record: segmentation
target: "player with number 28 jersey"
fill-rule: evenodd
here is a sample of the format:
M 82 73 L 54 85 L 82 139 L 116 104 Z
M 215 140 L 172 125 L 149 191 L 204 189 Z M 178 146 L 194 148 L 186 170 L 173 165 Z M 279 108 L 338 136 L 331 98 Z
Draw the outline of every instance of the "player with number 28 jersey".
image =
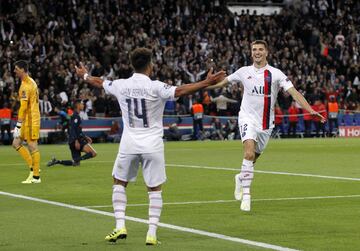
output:
M 253 65 L 243 67 L 227 77 L 228 81 L 232 83 L 237 82 L 241 82 L 244 87 L 244 93 L 239 114 L 239 121 L 250 120 L 257 128 L 264 130 L 274 128 L 274 108 L 277 98 L 278 93 L 281 88 L 285 91 L 294 86 L 293 85 L 283 72 L 276 68 L 267 65 L 261 68 L 257 68 Z
M 251 54 L 253 61 L 253 65 L 242 67 L 218 84 L 209 88 L 225 87 L 228 83 L 241 82 L 244 88 L 244 92 L 238 119 L 239 123 L 239 128 L 244 150 L 244 156 L 240 173 L 235 176 L 235 188 L 234 195 L 236 200 L 241 200 L 240 209 L 244 211 L 250 211 L 251 205 L 250 187 L 254 176 L 254 164 L 264 150 L 270 138 L 272 130 L 274 126 L 274 108 L 278 94 L 281 88 L 292 96 L 292 98 L 311 114 L 318 117 L 324 122 L 324 118 L 318 112 L 314 111 L 303 96 L 296 90 L 291 82 L 282 71 L 269 65 L 267 61 L 268 51 L 269 53 L 267 41 L 262 40 L 257 40 L 251 43 Z

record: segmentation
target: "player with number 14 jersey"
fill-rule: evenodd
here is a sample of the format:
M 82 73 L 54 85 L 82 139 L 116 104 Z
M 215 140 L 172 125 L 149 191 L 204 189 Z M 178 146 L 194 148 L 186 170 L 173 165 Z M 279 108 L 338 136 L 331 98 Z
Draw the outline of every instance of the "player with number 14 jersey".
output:
M 120 79 L 113 81 L 104 81 L 103 86 L 106 92 L 117 97 L 122 113 L 124 128 L 120 145 L 120 152 L 126 154 L 150 153 L 163 151 L 163 129 L 162 116 L 166 101 L 174 99 L 175 89 L 177 88 L 156 80 L 154 81 L 144 74 L 134 73 L 132 77 L 128 79 Z

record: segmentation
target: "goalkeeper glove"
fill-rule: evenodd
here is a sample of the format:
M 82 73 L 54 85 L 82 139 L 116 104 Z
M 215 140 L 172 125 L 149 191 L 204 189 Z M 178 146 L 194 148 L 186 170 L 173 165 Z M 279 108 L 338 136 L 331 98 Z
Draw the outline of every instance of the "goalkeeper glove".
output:
M 19 138 L 21 134 L 21 130 L 22 122 L 17 122 L 13 132 L 13 137 L 15 138 Z

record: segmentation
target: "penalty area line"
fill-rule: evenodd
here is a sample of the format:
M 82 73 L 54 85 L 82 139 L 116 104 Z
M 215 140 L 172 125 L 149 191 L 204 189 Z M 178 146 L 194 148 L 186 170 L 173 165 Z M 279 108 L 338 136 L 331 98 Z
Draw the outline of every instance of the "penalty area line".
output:
M 164 223 L 157 224 L 161 227 L 188 233 L 200 235 L 214 238 L 254 246 L 269 249 L 281 251 L 298 251 L 295 249 L 293 249 L 266 243 L 249 240 L 235 237 L 227 236 L 222 234 L 214 233 L 196 229 L 185 227 Z M 102 215 L 107 216 L 114 217 L 113 213 L 83 207 L 64 203 L 47 200 L 34 197 L 27 196 L 19 194 L 16 194 L 0 191 L 0 195 L 16 198 L 32 201 L 38 202 L 42 203 L 70 209 L 82 211 L 90 213 Z M 138 218 L 129 216 L 126 216 L 126 219 L 130 221 L 146 224 L 148 224 L 148 221 L 143 219 Z

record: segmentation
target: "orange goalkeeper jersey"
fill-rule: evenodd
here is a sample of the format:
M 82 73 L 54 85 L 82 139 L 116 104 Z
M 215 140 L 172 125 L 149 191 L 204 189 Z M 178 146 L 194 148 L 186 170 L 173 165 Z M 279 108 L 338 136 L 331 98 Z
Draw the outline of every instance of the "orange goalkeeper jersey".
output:
M 40 119 L 39 98 L 39 94 L 37 85 L 35 81 L 29 76 L 28 76 L 22 80 L 19 92 L 20 106 L 21 104 L 20 110 L 24 109 L 23 115 L 19 113 L 19 118 L 22 117 L 25 126 L 29 126 L 33 127 L 40 126 Z M 21 107 L 24 106 L 26 107 Z

